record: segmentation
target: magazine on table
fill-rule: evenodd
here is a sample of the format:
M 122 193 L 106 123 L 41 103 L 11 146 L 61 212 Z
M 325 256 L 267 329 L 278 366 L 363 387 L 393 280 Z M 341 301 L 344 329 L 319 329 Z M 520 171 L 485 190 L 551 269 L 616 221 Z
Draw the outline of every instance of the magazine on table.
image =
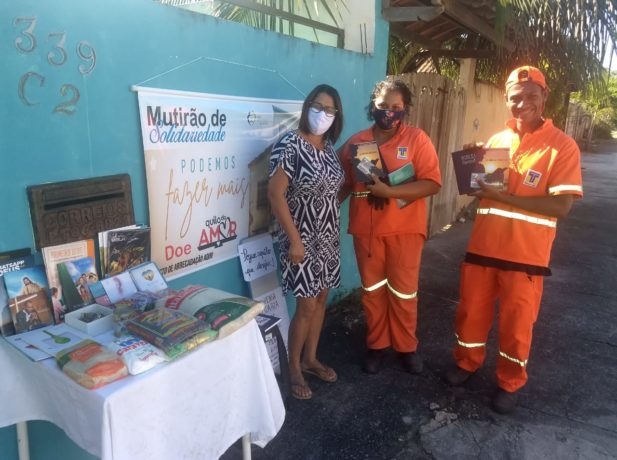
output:
M 59 263 L 57 267 L 58 275 L 62 289 L 65 308 L 65 314 L 87 305 L 94 303 L 94 298 L 89 287 L 98 281 L 98 276 L 96 272 L 95 262 L 93 257 L 85 257 Z
M 31 267 L 35 264 L 34 257 L 30 252 L 30 248 L 23 248 L 15 250 L 0 253 L 0 332 L 2 336 L 10 336 L 15 334 L 15 330 L 9 306 L 9 296 L 6 290 L 3 274 L 12 271 L 17 271 L 23 268 Z
M 41 250 L 42 254 L 50 290 L 53 292 L 55 288 L 57 298 L 60 303 L 64 304 L 62 288 L 59 277 L 58 270 L 58 264 L 66 261 L 70 261 L 86 257 L 95 258 L 95 247 L 93 239 L 88 239 L 57 245 L 45 247 Z
M 151 231 L 149 227 L 137 227 L 137 228 L 113 231 L 107 232 L 107 264 L 104 271 L 104 277 L 112 276 L 130 269 L 150 260 L 150 239 Z
M 48 284 L 44 266 L 39 264 L 19 270 L 6 272 L 3 276 L 6 292 L 9 299 L 9 307 L 16 334 L 33 330 L 54 323 L 51 301 L 48 294 Z

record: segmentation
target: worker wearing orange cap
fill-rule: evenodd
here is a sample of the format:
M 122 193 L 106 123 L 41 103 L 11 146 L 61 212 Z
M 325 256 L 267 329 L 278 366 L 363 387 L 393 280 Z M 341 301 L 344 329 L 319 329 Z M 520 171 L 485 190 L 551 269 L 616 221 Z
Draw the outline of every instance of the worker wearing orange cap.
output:
M 472 194 L 480 198 L 474 225 L 461 271 L 460 301 L 456 311 L 455 327 L 457 341 L 454 351 L 456 365 L 445 376 L 451 385 L 461 385 L 482 365 L 485 358 L 487 337 L 493 321 L 495 305 L 499 301 L 497 376 L 498 390 L 492 401 L 492 408 L 500 413 L 510 413 L 516 406 L 519 389 L 524 386 L 528 378 L 526 369 L 530 353 L 533 326 L 539 313 L 544 277 L 550 275 L 549 261 L 558 219 L 567 216 L 575 199 L 583 197 L 579 148 L 573 139 L 542 116 L 548 94 L 548 88 L 543 73 L 535 67 L 525 66 L 516 69 L 509 75 L 505 87 L 506 104 L 514 117 L 507 122 L 507 129 L 491 137 L 486 147 L 509 147 L 510 163 L 507 190 L 501 191 L 480 182 L 481 190 Z

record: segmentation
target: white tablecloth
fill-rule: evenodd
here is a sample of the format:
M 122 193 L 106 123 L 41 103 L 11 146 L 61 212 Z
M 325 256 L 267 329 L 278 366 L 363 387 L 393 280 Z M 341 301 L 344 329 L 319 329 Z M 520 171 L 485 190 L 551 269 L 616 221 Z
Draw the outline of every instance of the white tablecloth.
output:
M 72 440 L 87 451 L 106 460 L 127 460 L 216 459 L 232 444 L 247 433 L 251 433 L 251 442 L 263 446 L 277 434 L 284 420 L 285 411 L 277 383 L 257 323 L 252 321 L 226 338 L 206 344 L 175 361 L 155 368 L 141 375 L 129 377 L 96 390 L 87 390 L 71 380 L 60 371 L 53 360 L 34 362 L 0 338 L 0 394 L 3 400 L 0 412 L 0 427 L 30 420 L 47 420 L 61 427 Z

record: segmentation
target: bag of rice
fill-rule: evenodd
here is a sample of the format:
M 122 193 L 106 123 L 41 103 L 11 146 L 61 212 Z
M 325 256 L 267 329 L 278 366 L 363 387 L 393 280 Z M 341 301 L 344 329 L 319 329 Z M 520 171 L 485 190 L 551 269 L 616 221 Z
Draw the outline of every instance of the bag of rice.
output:
M 90 389 L 95 389 L 122 378 L 128 375 L 128 370 L 122 359 L 113 352 L 107 349 L 100 344 L 90 339 L 86 339 L 71 347 L 57 353 L 55 358 L 62 371 L 79 384 Z

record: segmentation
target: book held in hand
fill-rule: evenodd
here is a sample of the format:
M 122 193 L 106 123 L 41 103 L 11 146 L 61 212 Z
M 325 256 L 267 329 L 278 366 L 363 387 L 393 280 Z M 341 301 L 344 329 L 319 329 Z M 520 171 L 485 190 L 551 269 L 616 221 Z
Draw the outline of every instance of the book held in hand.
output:
M 480 179 L 487 185 L 501 189 L 505 189 L 507 186 L 510 157 L 508 148 L 483 148 L 476 147 L 453 152 L 451 154 L 459 192 L 460 195 L 472 193 L 480 189 L 478 182 Z
M 371 175 L 374 174 L 380 177 L 385 177 L 385 174 L 383 170 L 378 146 L 375 141 L 356 144 L 351 144 L 350 148 L 351 153 L 351 157 L 354 173 L 357 181 L 364 183 L 372 183 L 373 181 Z
M 394 186 L 414 181 L 416 178 L 415 169 L 412 163 L 407 163 L 396 170 L 388 174 L 388 178 L 390 185 Z M 408 200 L 398 198 L 396 201 L 399 208 L 402 208 L 413 202 Z

